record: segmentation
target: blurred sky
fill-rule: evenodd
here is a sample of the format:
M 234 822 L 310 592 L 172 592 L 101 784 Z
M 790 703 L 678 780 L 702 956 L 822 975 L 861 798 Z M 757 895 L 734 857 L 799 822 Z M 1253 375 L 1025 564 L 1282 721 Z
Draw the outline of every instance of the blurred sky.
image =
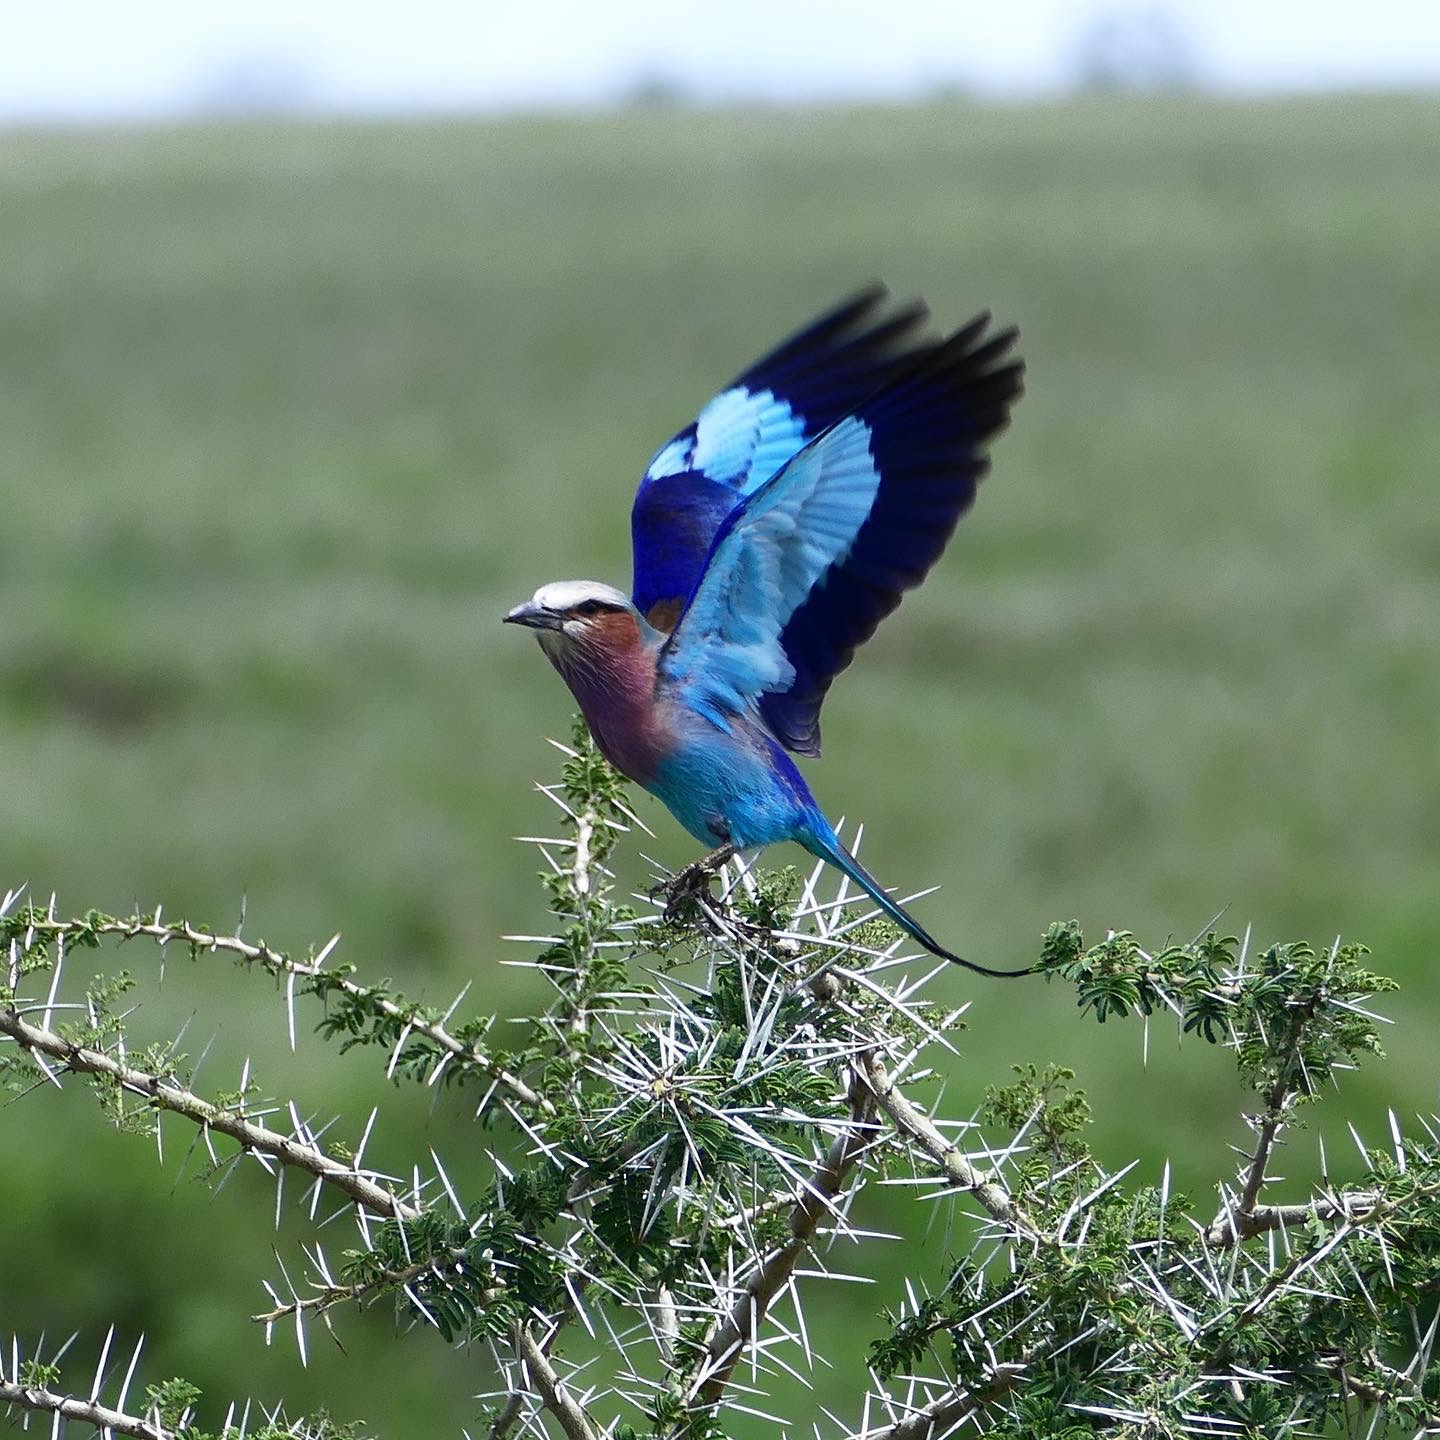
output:
M 955 87 L 993 96 L 1063 93 L 1090 71 L 1116 63 L 1141 81 L 1175 74 L 1203 88 L 1246 93 L 1314 89 L 1428 88 L 1440 85 L 1440 0 L 1014 0 L 736 0 L 694 6 L 681 0 L 469 0 L 137 0 L 126 6 L 107 0 L 0 1 L 0 118 L 12 120 L 112 120 L 230 109 L 390 112 L 610 105 L 635 94 L 726 100 L 904 99 Z

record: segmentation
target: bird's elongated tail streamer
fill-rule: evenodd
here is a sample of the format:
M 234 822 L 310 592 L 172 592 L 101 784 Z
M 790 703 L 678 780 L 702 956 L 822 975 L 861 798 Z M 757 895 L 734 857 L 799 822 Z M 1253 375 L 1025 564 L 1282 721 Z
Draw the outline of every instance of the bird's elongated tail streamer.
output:
M 1019 978 L 1036 972 L 1039 967 L 1034 965 L 1019 969 L 1007 970 L 990 968 L 967 959 L 943 947 L 906 911 L 841 843 L 827 824 L 824 832 L 813 833 L 799 839 L 799 843 L 817 857 L 836 867 L 862 888 L 891 920 L 930 953 L 984 976 L 995 978 Z

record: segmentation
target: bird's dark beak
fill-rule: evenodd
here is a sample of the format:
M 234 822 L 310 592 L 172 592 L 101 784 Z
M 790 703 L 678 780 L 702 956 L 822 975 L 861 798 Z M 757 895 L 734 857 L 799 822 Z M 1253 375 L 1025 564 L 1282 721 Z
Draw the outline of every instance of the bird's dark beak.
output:
M 503 618 L 503 623 L 516 624 L 540 630 L 549 629 L 560 630 L 564 625 L 563 615 L 530 601 L 513 608 Z

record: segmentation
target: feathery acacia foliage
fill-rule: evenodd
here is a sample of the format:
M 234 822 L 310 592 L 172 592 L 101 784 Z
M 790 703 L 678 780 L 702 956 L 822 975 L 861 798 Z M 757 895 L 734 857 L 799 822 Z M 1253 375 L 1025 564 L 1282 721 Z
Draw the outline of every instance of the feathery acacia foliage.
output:
M 1171 1014 L 1182 1031 L 1229 1048 L 1254 1101 L 1244 1162 L 1207 1203 L 1110 1168 L 1086 1145 L 1087 1103 L 1066 1070 L 1030 1068 L 987 1088 L 975 1119 L 952 1122 L 918 1100 L 961 1018 L 926 997 L 934 969 L 903 953 L 901 937 L 845 897 L 820 898 L 820 871 L 800 880 L 731 863 L 718 896 L 690 896 L 666 914 L 617 897 L 606 858 L 633 821 L 620 783 L 578 728 L 557 786 L 543 787 L 561 814 L 561 836 L 537 840 L 551 919 L 532 962 L 550 985 L 550 1002 L 501 1047 L 488 1018 L 424 1006 L 334 960 L 335 941 L 301 958 L 161 915 L 64 917 L 11 893 L 0 908 L 0 1085 L 21 1095 L 80 1081 L 112 1125 L 146 1135 L 177 1115 L 204 1148 L 215 1184 L 243 1163 L 302 1180 L 312 1239 L 268 1281 L 255 1321 L 305 1354 L 312 1328 L 382 1304 L 450 1344 L 487 1350 L 499 1381 L 482 1422 L 488 1436 L 703 1437 L 726 1434 L 732 1412 L 767 1415 L 766 1376 L 815 1372 L 805 1306 L 826 1283 L 836 1239 L 880 1244 L 849 1218 L 864 1185 L 902 1184 L 953 1210 L 949 1250 L 906 1282 L 906 1302 L 873 1337 L 868 1374 L 846 1395 L 831 1377 L 809 1415 L 780 1418 L 847 1440 L 934 1440 L 951 1433 L 1040 1439 L 1419 1435 L 1440 1428 L 1440 1366 L 1433 1358 L 1440 1279 L 1440 1137 L 1422 1121 L 1368 1153 L 1365 1183 L 1276 1197 L 1268 1168 L 1277 1147 L 1336 1073 L 1381 1053 L 1369 996 L 1391 988 L 1357 946 L 1251 945 L 1215 934 L 1150 953 L 1123 931 L 1088 948 L 1074 924 L 1052 926 L 1040 956 L 1050 982 L 1074 987 L 1082 1020 Z M 124 970 L 73 987 L 77 952 L 141 938 L 207 963 L 223 956 L 281 982 L 293 1042 L 305 1002 L 319 1001 L 318 1034 L 342 1048 L 369 1047 L 395 1082 L 462 1089 L 494 1153 L 483 1191 L 462 1196 L 433 1152 L 403 1182 L 364 1163 L 375 1112 L 348 1145 L 264 1096 L 248 1066 L 232 1091 L 202 1094 L 178 1042 L 146 1042 L 127 1033 Z M 209 1405 L 183 1379 L 141 1386 L 138 1342 L 123 1361 L 111 1334 L 92 1372 L 15 1339 L 0 1354 L 0 1400 L 14 1412 L 150 1440 L 356 1440 L 361 1427 Z M 353 1226 L 342 1248 L 320 1227 L 340 1214 Z M 14 1127 L 43 1096 L 7 1111 Z M 566 1358 L 583 1330 L 588 1360 Z

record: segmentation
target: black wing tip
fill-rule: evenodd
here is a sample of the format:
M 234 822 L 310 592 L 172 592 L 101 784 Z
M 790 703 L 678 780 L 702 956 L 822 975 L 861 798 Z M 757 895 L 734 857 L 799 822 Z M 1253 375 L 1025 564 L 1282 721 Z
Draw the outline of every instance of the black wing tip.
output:
M 883 397 L 924 384 L 937 384 L 981 398 L 999 411 L 996 428 L 1003 426 L 1006 411 L 1023 393 L 1024 361 L 1011 353 L 1020 333 L 1014 324 L 993 330 L 994 316 L 987 306 L 948 335 L 926 333 L 931 311 L 919 297 L 890 308 L 891 290 L 878 279 L 862 287 L 755 364 L 732 383 L 748 383 L 752 377 L 797 365 L 808 368 L 863 357 L 871 389 L 859 392 L 848 413 L 856 414 Z
M 993 315 L 988 308 L 976 314 L 948 335 L 913 349 L 905 358 L 909 360 L 869 398 L 875 400 L 887 393 L 936 382 L 963 388 L 985 385 L 995 380 L 1004 380 L 1013 386 L 1013 397 L 1022 393 L 1021 379 L 1025 370 L 1025 361 L 1012 351 L 1021 334 L 1017 325 L 1012 324 L 992 331 Z
M 1020 332 L 1014 325 L 990 332 L 991 316 L 989 310 L 980 312 L 929 351 L 918 354 L 856 410 L 863 419 L 871 408 L 891 411 L 892 421 L 900 410 L 931 410 L 937 403 L 947 410 L 957 401 L 967 406 L 972 422 L 953 437 L 969 449 L 979 449 L 1005 429 L 1015 405 L 1024 393 L 1025 361 L 1012 351 Z
M 851 316 L 857 319 L 869 316 L 895 298 L 888 284 L 882 279 L 875 277 L 859 287 L 830 310 L 821 314 L 814 323 L 817 327 L 829 319 L 839 320 L 842 316 Z M 930 310 L 923 298 L 918 297 L 898 303 L 898 314 L 913 314 L 917 319 L 928 317 Z
M 889 287 L 882 281 L 876 278 L 852 292 L 802 325 L 790 338 L 782 342 L 776 353 L 783 353 L 800 344 L 824 340 L 860 330 L 890 299 Z
M 986 309 L 979 312 L 963 325 L 947 336 L 940 348 L 943 353 L 954 358 L 965 357 L 976 366 L 985 366 L 1009 354 L 1020 338 L 1019 326 L 1011 323 L 997 329 L 990 328 L 994 321 L 992 311 Z M 1015 355 L 1010 363 L 1023 367 L 1024 361 Z
M 793 333 L 747 370 L 768 368 L 812 347 L 835 351 L 863 349 L 897 361 L 912 359 L 918 367 L 939 362 L 942 358 L 975 350 L 990 359 L 1008 352 L 1020 336 L 1014 323 L 988 334 L 994 318 L 990 308 L 984 308 L 947 336 L 924 337 L 918 333 L 931 317 L 931 309 L 922 296 L 896 302 L 888 285 L 879 278 L 867 282 Z
M 937 352 L 932 363 L 917 379 L 935 379 L 984 397 L 990 403 L 1011 403 L 1023 393 L 1025 360 L 1013 351 L 1021 333 L 1014 324 L 989 332 L 990 315 L 987 310 L 948 337 Z
M 891 293 L 888 284 L 877 276 L 862 284 L 853 291 L 835 307 L 835 312 L 839 313 L 849 310 L 860 312 L 876 307 L 889 298 Z
M 887 364 L 899 366 L 932 353 L 939 341 L 923 338 L 921 332 L 931 313 L 923 300 L 918 298 L 891 306 L 892 293 L 885 283 L 877 278 L 860 287 L 833 306 L 821 312 L 736 376 L 731 385 L 748 384 L 753 378 L 798 366 L 802 372 L 819 371 L 843 359 L 862 362 L 866 369 L 883 370 Z
M 931 312 L 923 298 L 916 297 L 890 305 L 894 297 L 884 282 L 876 281 L 856 294 L 849 310 L 851 322 L 843 327 L 837 327 L 835 341 L 837 349 L 861 348 L 875 352 L 877 357 L 892 356 L 898 358 L 915 349 L 930 350 L 939 342 L 923 339 L 918 333 L 930 318 Z M 838 316 L 846 312 L 846 306 L 834 312 Z

